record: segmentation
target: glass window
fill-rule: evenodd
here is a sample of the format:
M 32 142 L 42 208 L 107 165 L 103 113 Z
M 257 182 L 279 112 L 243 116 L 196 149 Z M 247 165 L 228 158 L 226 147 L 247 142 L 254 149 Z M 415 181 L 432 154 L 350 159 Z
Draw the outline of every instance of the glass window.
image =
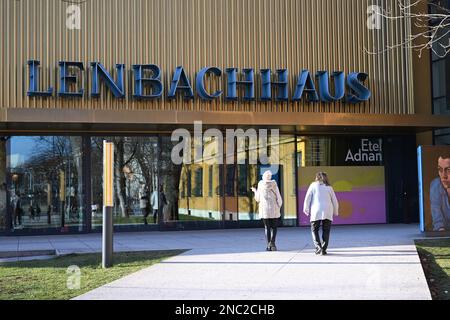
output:
M 208 169 L 208 196 L 211 197 L 213 196 L 213 166 L 209 166 Z
M 433 100 L 433 105 L 434 113 L 437 114 L 443 114 L 450 113 L 450 104 L 447 104 L 447 98 L 445 97 L 441 97 L 443 98 L 438 98 Z
M 160 203 L 164 203 L 164 194 L 158 192 L 159 181 L 158 170 L 158 137 L 127 137 L 91 137 L 91 169 L 93 173 L 102 172 L 103 160 L 102 156 L 103 152 L 103 140 L 114 143 L 114 157 L 115 161 L 114 174 L 114 196 L 113 219 L 115 225 L 157 223 Z M 92 224 L 93 228 L 101 226 L 102 222 L 103 191 L 102 186 L 102 174 L 91 174 L 92 188 L 92 193 L 91 197 L 92 201 Z
M 239 220 L 259 220 L 258 211 L 258 205 L 254 198 L 254 194 L 251 190 L 251 187 L 257 187 L 258 179 L 258 164 L 239 164 L 238 167 L 238 186 L 239 208 Z
M 223 189 L 224 183 L 223 184 L 224 178 L 224 167 L 223 165 L 219 165 L 218 168 L 218 183 L 215 189 L 216 190 L 215 194 L 218 196 L 223 196 L 224 192 L 224 187 Z
M 270 138 L 268 140 L 267 151 L 268 163 L 262 164 L 258 156 L 258 164 L 250 164 L 247 157 L 247 163 L 238 165 L 238 184 L 239 220 L 259 220 L 258 205 L 254 198 L 254 194 L 250 190 L 251 187 L 257 187 L 258 182 L 262 179 L 262 174 L 269 169 L 272 173 L 272 180 L 276 181 L 283 199 L 283 205 L 281 209 L 281 213 L 285 224 L 295 225 L 296 215 L 296 200 L 295 187 L 296 183 L 295 166 L 295 136 L 281 135 L 278 140 Z M 259 155 L 266 152 L 260 149 L 265 147 L 261 145 L 255 150 Z M 248 158 L 250 151 L 247 143 L 245 153 Z
M 300 157 L 298 161 L 301 167 L 310 166 L 314 166 L 329 165 L 331 162 L 331 157 L 332 153 L 331 146 L 331 139 L 327 138 L 319 137 L 299 137 L 297 141 L 297 151 Z
M 224 164 L 214 161 L 214 155 L 222 154 L 219 149 L 219 140 L 210 139 L 205 142 L 203 159 L 194 163 L 175 164 L 172 160 L 172 148 L 180 142 L 172 142 L 170 136 L 152 137 L 114 137 L 91 137 L 91 159 L 93 172 L 102 172 L 102 154 L 103 140 L 112 141 L 115 145 L 115 168 L 114 221 L 116 225 L 144 224 L 146 220 L 148 224 L 158 223 L 169 226 L 180 226 L 172 223 L 180 221 L 188 223 L 198 221 L 207 222 L 247 220 L 258 220 L 257 206 L 250 188 L 257 183 L 266 167 L 256 164 L 248 164 L 248 159 L 242 164 Z M 278 156 L 278 149 L 282 150 L 277 167 L 272 167 L 284 199 L 283 212 L 285 219 L 296 219 L 295 186 L 295 145 L 293 136 L 283 136 L 276 144 L 270 146 L 270 156 Z M 100 227 L 102 222 L 101 216 L 102 200 L 102 176 L 92 174 L 92 227 Z M 249 156 L 249 149 L 242 154 L 233 156 L 237 159 L 244 155 Z M 193 145 L 190 154 L 194 156 Z M 207 148 L 212 153 L 208 157 Z
M 194 181 L 193 196 L 196 197 L 202 197 L 203 193 L 202 188 L 203 190 L 203 169 L 202 167 L 198 167 L 194 169 L 194 172 L 195 176 Z
M 81 231 L 84 225 L 84 218 L 82 172 L 82 137 L 50 136 L 28 136 L 20 137 L 14 136 L 8 140 L 10 151 L 8 164 L 9 186 L 8 185 L 12 230 L 57 227 L 63 232 L 68 231 L 72 226 Z
M 438 41 L 436 41 L 432 43 L 433 48 L 431 58 L 432 56 L 432 61 L 435 61 L 444 58 L 446 54 L 446 50 L 447 49 L 442 46 L 448 44 L 449 32 L 450 28 L 448 27 L 446 28 L 440 28 L 437 33 L 435 37 L 435 39 L 441 39 Z M 444 13 L 448 15 L 448 12 Z
M 435 130 L 435 134 L 438 135 L 450 135 L 450 128 L 446 128 L 444 129 L 439 129 Z
M 450 145 L 450 128 L 446 128 L 444 129 L 439 129 L 434 131 L 435 137 L 435 145 Z
M 450 54 L 447 54 L 444 58 L 445 50 L 442 46 L 446 44 L 448 40 L 448 36 L 449 28 L 445 28 L 439 31 L 438 37 L 442 37 L 441 40 L 433 44 L 433 48 L 438 54 L 432 53 L 432 66 L 433 104 L 433 110 L 434 114 L 450 114 L 450 85 L 449 87 L 450 79 Z M 434 139 L 436 145 L 448 144 L 448 138 L 444 136 L 437 136 L 438 133 L 436 129 L 434 132 L 435 136 Z M 450 1 L 440 1 L 442 7 L 448 8 Z M 437 6 L 430 6 L 436 10 Z M 446 33 L 448 35 L 443 37 L 442 36 Z
M 185 163 L 177 165 L 171 159 L 171 152 L 174 145 L 178 144 L 178 142 L 172 142 L 169 137 L 162 137 L 162 148 L 160 161 L 162 164 L 160 167 L 160 178 L 164 184 L 167 197 L 167 205 L 164 210 L 164 223 L 169 223 L 173 221 L 181 221 L 189 223 L 189 221 L 207 221 L 212 222 L 222 220 L 222 212 L 219 177 L 221 165 L 212 158 L 210 156 L 214 154 L 218 154 L 218 142 L 213 139 L 209 139 L 207 143 L 208 149 L 211 153 L 208 158 L 205 151 L 204 157 L 195 163 Z M 203 189 L 203 181 L 208 181 L 208 197 Z M 181 197 L 179 190 L 184 190 L 185 197 Z M 191 149 L 191 155 L 194 156 L 194 149 Z
M 249 165 L 243 164 L 239 164 L 238 167 L 238 195 L 241 196 L 247 196 L 250 190 L 249 182 Z
M 448 135 L 436 136 L 435 139 L 435 145 L 450 145 L 450 134 L 446 134 Z
M 7 185 L 6 180 L 7 175 L 6 171 L 7 163 L 6 164 L 7 158 L 7 147 L 6 149 L 8 137 L 0 137 L 0 231 L 1 231 L 6 229 L 7 207 Z
M 226 190 L 225 195 L 229 197 L 233 197 L 235 194 L 235 180 L 236 166 L 227 164 L 226 167 Z
M 185 171 L 186 179 L 186 183 L 185 187 L 187 187 L 187 197 L 191 197 L 192 195 L 192 167 L 188 167 L 187 169 L 186 167 L 186 173 Z
M 443 59 L 432 63 L 434 64 L 433 65 L 432 69 L 433 77 L 433 97 L 442 97 L 446 95 L 446 61 L 447 60 Z
M 296 201 L 297 197 L 295 192 L 296 188 L 295 159 L 295 143 L 296 141 L 294 136 L 282 135 L 280 138 L 279 154 L 280 164 L 280 178 L 279 183 L 280 189 L 283 199 L 283 205 L 282 212 L 283 216 L 286 221 L 290 220 L 292 225 L 295 223 L 297 210 Z

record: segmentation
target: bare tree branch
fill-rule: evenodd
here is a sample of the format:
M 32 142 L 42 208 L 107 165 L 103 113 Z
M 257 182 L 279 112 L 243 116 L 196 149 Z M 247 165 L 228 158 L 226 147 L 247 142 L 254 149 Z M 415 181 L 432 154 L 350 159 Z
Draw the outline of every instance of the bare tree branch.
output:
M 377 51 L 370 51 L 366 48 L 364 49 L 367 54 L 378 54 L 387 52 L 397 48 L 407 48 L 418 52 L 420 58 L 424 50 L 430 50 L 438 57 L 442 58 L 450 53 L 450 10 L 440 5 L 438 0 L 418 0 L 411 3 L 408 1 L 397 0 L 396 4 L 398 7 L 398 13 L 394 15 L 382 8 L 374 12 L 379 18 L 388 21 L 403 21 L 408 22 L 413 26 L 420 30 L 413 34 L 406 34 L 404 40 L 397 43 L 392 43 L 385 45 L 385 48 Z M 427 3 L 428 12 L 414 12 L 417 6 L 424 1 Z

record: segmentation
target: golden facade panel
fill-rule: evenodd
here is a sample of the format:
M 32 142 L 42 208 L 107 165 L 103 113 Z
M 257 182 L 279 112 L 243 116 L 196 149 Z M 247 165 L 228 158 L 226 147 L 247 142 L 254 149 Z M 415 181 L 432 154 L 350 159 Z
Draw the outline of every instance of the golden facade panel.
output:
M 71 30 L 66 25 L 68 17 L 66 10 L 71 3 L 58 0 L 5 0 L 0 3 L 1 20 L 0 29 L 3 39 L 0 43 L 1 64 L 0 108 L 76 109 L 99 110 L 166 110 L 189 111 L 290 112 L 314 112 L 390 114 L 414 114 L 411 52 L 404 48 L 397 48 L 387 52 L 373 55 L 365 52 L 382 50 L 386 45 L 404 40 L 409 27 L 401 21 L 393 21 L 383 24 L 383 30 L 372 30 L 367 27 L 369 0 L 174 0 L 89 0 L 80 2 L 80 29 Z M 259 69 L 270 68 L 274 74 L 277 69 L 288 69 L 289 97 L 293 95 L 299 74 L 305 68 L 314 75 L 319 70 L 351 72 L 366 72 L 369 76 L 365 83 L 372 93 L 370 100 L 357 104 L 347 104 L 341 101 L 329 103 L 292 102 L 260 101 L 261 81 Z M 235 102 L 225 101 L 224 95 L 211 101 L 204 101 L 196 95 L 194 99 L 186 101 L 180 97 L 174 100 L 167 100 L 167 93 L 176 66 L 183 66 L 194 90 L 196 73 L 206 66 L 216 66 L 222 70 L 222 77 L 206 76 L 206 88 L 212 92 L 225 89 L 227 84 L 225 69 L 230 67 L 255 69 L 255 102 Z M 133 64 L 156 64 L 161 68 L 164 93 L 161 99 L 149 101 L 133 99 Z M 115 63 L 125 63 L 125 99 L 117 99 L 102 85 L 100 98 L 90 98 L 91 64 L 92 60 L 101 62 L 115 78 Z M 70 99 L 57 97 L 59 82 L 58 61 L 83 61 L 84 68 L 77 86 L 86 90 L 82 98 Z M 28 97 L 29 81 L 27 60 L 40 60 L 40 72 L 39 89 L 44 90 L 50 86 L 54 88 L 52 98 Z M 380 1 L 395 14 L 397 9 L 394 1 Z

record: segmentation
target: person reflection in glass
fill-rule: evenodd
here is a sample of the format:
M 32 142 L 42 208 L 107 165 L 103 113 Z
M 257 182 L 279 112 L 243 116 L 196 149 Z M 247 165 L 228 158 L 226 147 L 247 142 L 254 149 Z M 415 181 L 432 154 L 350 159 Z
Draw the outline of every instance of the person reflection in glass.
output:
M 143 182 L 141 188 L 140 193 L 140 197 L 139 204 L 141 212 L 144 218 L 144 224 L 147 225 L 148 223 L 147 218 L 149 214 L 148 197 L 148 192 L 146 187 L 144 183 Z
M 438 159 L 438 172 L 439 176 L 432 181 L 430 187 L 430 197 L 433 231 L 446 231 L 450 230 L 450 154 L 440 155 Z
M 22 218 L 23 212 L 20 193 L 16 193 L 16 197 L 15 201 L 14 210 L 15 215 L 14 216 L 14 222 L 15 226 L 22 226 Z
M 160 209 L 159 206 L 161 202 L 161 210 L 164 210 L 164 208 L 167 204 L 167 201 L 163 190 L 163 186 L 159 184 L 159 192 L 155 189 L 152 193 L 150 201 L 151 203 L 151 207 L 153 211 L 153 222 L 157 224 L 158 214 Z

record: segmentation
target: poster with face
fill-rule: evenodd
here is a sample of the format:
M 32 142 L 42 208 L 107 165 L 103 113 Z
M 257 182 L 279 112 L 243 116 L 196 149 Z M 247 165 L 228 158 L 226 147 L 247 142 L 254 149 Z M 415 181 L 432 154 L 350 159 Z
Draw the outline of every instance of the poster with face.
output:
M 435 232 L 450 231 L 450 146 L 418 146 L 418 166 L 419 188 L 420 222 L 420 228 L 422 232 Z

